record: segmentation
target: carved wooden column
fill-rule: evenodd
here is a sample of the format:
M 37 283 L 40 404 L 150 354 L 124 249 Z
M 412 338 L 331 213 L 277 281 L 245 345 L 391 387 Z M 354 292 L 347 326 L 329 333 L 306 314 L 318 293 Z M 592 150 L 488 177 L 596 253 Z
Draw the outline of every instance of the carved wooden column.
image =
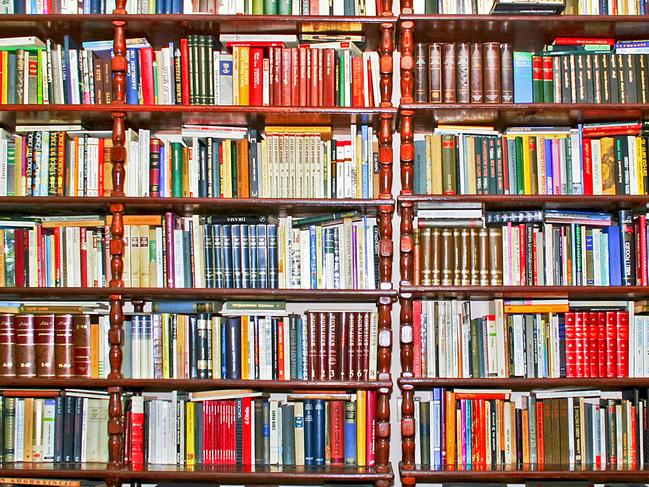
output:
M 122 326 L 124 321 L 122 296 L 118 294 L 110 295 L 110 306 L 109 355 L 110 367 L 109 380 L 121 379 L 123 334 Z M 109 287 L 114 288 L 123 287 L 122 272 L 123 274 L 124 228 L 123 220 L 124 204 L 110 204 L 112 217 L 110 251 L 110 262 L 111 276 Z M 109 439 L 109 462 L 112 467 L 120 467 L 123 459 L 123 449 L 122 438 L 123 428 L 121 387 L 109 387 L 109 423 L 108 427 Z M 114 56 L 112 60 L 113 84 L 112 104 L 123 105 L 125 100 L 127 61 L 126 56 L 125 21 L 115 20 L 113 24 L 115 28 L 114 39 Z M 113 146 L 111 150 L 113 196 L 124 196 L 125 161 L 126 155 L 124 144 L 125 138 L 125 113 L 116 111 L 112 113 L 113 119 Z M 118 0 L 113 14 L 118 15 L 125 15 L 125 0 Z
M 401 13 L 402 15 L 413 14 L 413 0 L 402 0 L 400 1 L 401 9 Z
M 379 146 L 379 171 L 380 199 L 392 200 L 393 160 L 393 114 L 388 113 L 380 115 L 378 136 Z M 380 285 L 381 289 L 392 289 L 392 261 L 394 252 L 392 220 L 394 207 L 391 203 L 379 207 L 378 223 L 379 231 Z M 390 419 L 390 407 L 391 387 L 379 389 L 377 399 L 376 452 L 377 458 L 376 462 L 378 471 L 388 471 L 390 467 L 389 452 L 391 430 Z M 378 379 L 382 381 L 391 381 L 392 335 L 391 322 L 392 298 L 382 297 L 378 304 L 379 323 L 378 352 Z M 394 23 L 382 23 L 379 46 L 380 64 L 380 79 L 381 107 L 391 107 L 392 91 Z M 383 0 L 383 11 L 391 14 L 392 0 Z M 377 485 L 384 487 L 380 481 Z
M 391 16 L 393 15 L 392 8 L 392 0 L 381 0 L 382 11 L 382 15 L 385 16 Z
M 400 131 L 401 141 L 400 156 L 402 195 L 413 195 L 414 130 L 412 110 L 400 110 Z M 411 294 L 400 294 L 400 301 L 400 352 L 402 377 L 413 377 L 413 302 Z M 412 386 L 402 386 L 401 419 L 402 453 L 403 468 L 413 468 L 415 455 L 415 445 L 414 390 Z M 413 259 L 413 225 L 414 209 L 412 203 L 401 203 L 400 208 L 401 223 L 400 260 L 401 284 L 412 284 L 414 264 Z M 401 40 L 400 44 L 401 58 L 401 103 L 412 103 L 414 87 L 413 76 L 414 65 L 413 52 L 413 38 L 414 22 L 406 21 L 401 24 Z M 402 1 L 402 13 L 412 13 L 412 0 Z M 404 478 L 402 482 L 406 485 L 414 485 L 414 479 Z

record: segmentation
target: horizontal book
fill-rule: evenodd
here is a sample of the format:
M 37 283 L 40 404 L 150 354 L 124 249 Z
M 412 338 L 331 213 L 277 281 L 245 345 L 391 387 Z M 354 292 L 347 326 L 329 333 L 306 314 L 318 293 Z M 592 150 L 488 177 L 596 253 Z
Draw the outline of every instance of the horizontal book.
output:
M 374 51 L 362 52 L 354 42 L 344 40 L 304 42 L 295 47 L 297 42 L 265 42 L 260 39 L 228 42 L 209 35 L 191 35 L 164 45 L 158 50 L 148 46 L 127 48 L 128 65 L 126 99 L 129 104 L 269 106 L 318 107 L 378 107 L 381 101 L 379 86 L 379 54 Z
M 352 124 L 347 130 L 311 126 L 297 127 L 268 126 L 262 131 L 232 127 L 204 126 L 186 126 L 177 133 L 128 130 L 126 136 L 127 155 L 125 187 L 127 196 L 157 197 L 249 198 L 374 198 L 379 196 L 378 137 L 372 126 Z M 111 189 L 100 187 L 98 192 L 105 194 Z M 111 178 L 103 177 L 104 182 Z
M 381 15 L 383 11 L 381 2 L 376 0 L 344 1 L 338 1 L 324 6 L 317 0 L 289 0 L 275 1 L 253 0 L 238 1 L 234 0 L 221 1 L 209 0 L 128 0 L 126 4 L 126 12 L 141 14 L 181 14 L 206 13 L 224 15 L 313 15 L 326 16 L 331 15 L 372 16 Z
M 528 303 L 497 300 L 489 302 L 477 301 L 437 301 L 421 300 L 413 303 L 414 371 L 415 377 L 455 377 L 460 378 L 515 377 L 538 378 L 596 378 L 645 377 L 649 370 L 649 362 L 645 365 L 647 353 L 647 317 L 633 313 L 633 303 L 606 303 L 592 302 L 586 307 L 573 305 L 567 302 L 560 304 L 540 300 Z
M 647 134 L 645 126 L 639 122 L 598 124 L 580 124 L 577 128 L 561 127 L 511 127 L 501 134 L 488 127 L 461 128 L 439 127 L 431 135 L 415 134 L 414 187 L 415 194 L 441 194 L 586 195 L 645 195 L 649 189 L 647 170 Z
M 646 391 L 634 390 L 617 391 L 581 390 L 538 390 L 530 392 L 515 392 L 505 389 L 436 389 L 419 393 L 415 398 L 415 460 L 434 469 L 516 466 L 535 464 L 539 466 L 614 467 L 642 468 L 646 460 L 646 452 L 639 447 L 649 433 L 642 419 L 647 405 Z M 440 430 L 445 431 L 445 435 L 439 435 Z
M 325 381 L 330 380 L 376 380 L 378 321 L 377 312 L 331 311 L 307 311 L 302 314 L 287 314 L 283 316 L 249 315 L 245 313 L 235 316 L 137 313 L 130 316 L 125 323 L 125 360 L 130 371 L 122 370 L 126 378 L 184 379 L 301 380 Z
M 375 218 L 348 214 L 322 216 L 313 221 L 304 222 L 287 217 L 278 219 L 262 217 L 181 217 L 168 213 L 161 217 L 152 218 L 135 216 L 125 222 L 124 237 L 125 246 L 123 279 L 126 287 L 235 288 L 376 289 L 378 276 L 378 230 Z M 295 223 L 304 225 L 296 228 Z
M 376 391 L 358 391 L 354 394 L 308 395 L 293 395 L 274 394 L 269 397 L 257 397 L 253 394 L 236 399 L 194 401 L 178 390 L 168 393 L 144 393 L 126 398 L 126 432 L 124 436 L 125 462 L 135 466 L 148 464 L 195 465 L 277 465 L 319 466 L 330 465 L 374 466 L 376 462 L 375 446 L 376 404 Z
M 109 320 L 108 315 L 86 314 L 0 314 L 0 377 L 67 377 L 106 378 L 110 367 L 108 358 L 109 350 L 108 340 Z
M 515 286 L 610 286 L 646 285 L 647 280 L 646 215 L 635 215 L 629 210 L 619 210 L 617 214 L 558 210 L 522 212 L 486 212 L 483 223 L 483 218 L 418 218 L 415 233 L 415 282 L 425 285 L 442 286 L 496 285 Z
M 3 441 L 2 457 L 4 463 L 21 462 L 108 462 L 108 394 L 95 391 L 49 390 L 33 391 L 1 390 Z

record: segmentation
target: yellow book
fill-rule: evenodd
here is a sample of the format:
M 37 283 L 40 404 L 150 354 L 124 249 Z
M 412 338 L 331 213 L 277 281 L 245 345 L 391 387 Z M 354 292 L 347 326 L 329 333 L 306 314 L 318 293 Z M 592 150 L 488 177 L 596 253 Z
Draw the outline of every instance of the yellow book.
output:
M 33 435 L 34 428 L 33 425 L 34 408 L 33 406 L 34 398 L 25 398 L 24 403 L 24 420 L 23 461 L 28 462 L 32 461 L 33 457 L 32 453 Z
M 99 349 L 100 345 L 99 341 L 100 339 L 99 334 L 100 328 L 98 322 L 90 324 L 90 369 L 91 379 L 99 378 Z
M 475 137 L 471 136 L 465 138 L 466 142 L 466 156 L 467 164 L 466 169 L 468 190 L 468 194 L 477 194 L 477 179 L 476 172 L 475 149 Z
M 190 176 L 191 172 L 190 165 L 190 156 L 189 158 L 190 150 L 186 147 L 181 148 L 182 180 L 182 191 L 183 197 L 191 197 L 190 190 Z
M 356 393 L 356 405 L 357 409 L 356 416 L 357 440 L 357 465 L 362 467 L 366 465 L 366 437 L 367 433 L 366 428 L 367 406 L 367 391 L 363 390 L 358 390 Z
M 186 350 L 185 346 L 186 324 L 186 316 L 182 315 L 178 315 L 177 320 L 177 351 L 176 355 L 177 369 L 177 374 L 176 378 L 183 379 L 187 378 L 185 375 L 185 356 Z
M 170 314 L 164 313 L 161 316 L 162 353 L 163 351 L 162 366 L 163 378 L 166 379 L 172 378 L 170 374 L 169 359 L 168 361 L 170 346 L 169 348 Z
M 239 67 L 240 63 L 240 57 L 239 52 L 241 47 L 235 45 L 232 49 L 232 104 L 236 106 L 236 105 L 240 105 L 240 91 L 239 87 L 240 69 Z
M 537 142 L 537 168 L 536 168 L 538 176 L 537 179 L 537 186 L 535 194 L 547 194 L 546 176 L 547 172 L 546 170 L 546 166 L 545 139 L 544 137 L 539 136 Z
M 251 379 L 250 374 L 248 359 L 249 353 L 249 331 L 248 327 L 249 323 L 249 318 L 246 314 L 241 317 L 241 379 L 246 380 Z
M 249 72 L 250 66 L 250 47 L 243 46 L 238 49 L 239 64 L 238 69 L 239 105 L 245 106 L 249 106 L 249 99 L 250 85 L 249 80 L 250 76 Z
M 23 160 L 23 146 L 22 141 L 24 137 L 17 135 L 14 136 L 15 146 L 15 177 L 14 181 L 15 189 L 15 196 L 25 196 L 25 176 L 23 176 L 23 172 L 21 162 L 18 162 Z
M 223 174 L 223 187 L 222 192 L 224 198 L 231 198 L 233 193 L 232 190 L 232 182 L 231 147 L 232 141 L 228 140 L 224 140 L 222 143 L 223 151 L 223 164 L 222 168 L 224 171 L 220 174 Z
M 643 137 L 636 137 L 636 154 L 638 189 L 638 195 L 645 195 L 645 189 L 644 178 L 647 172 L 646 157 L 646 148 Z
M 569 312 L 569 304 L 525 304 L 521 305 L 504 305 L 504 313 L 546 313 L 557 312 L 562 313 Z
M 360 198 L 362 195 L 362 176 L 363 172 L 362 165 L 362 137 L 359 133 L 356 137 L 356 145 L 355 143 L 356 151 L 355 159 L 356 163 L 356 184 L 355 193 L 354 197 Z
M 260 179 L 262 182 L 261 195 L 260 193 L 259 197 L 264 198 L 270 197 L 270 192 L 269 188 L 270 178 L 268 150 L 268 142 L 266 138 L 263 138 L 261 142 L 261 174 Z
M 431 137 L 431 153 L 430 157 L 431 161 L 431 166 L 432 194 L 437 195 L 442 195 L 442 184 L 443 180 L 442 171 L 442 151 L 441 134 L 433 134 Z
M 1 104 L 7 104 L 8 100 L 8 61 L 9 51 L 2 51 L 2 56 L 1 60 L 2 64 L 2 85 Z
M 186 404 L 186 465 L 196 465 L 195 431 L 195 402 L 188 401 Z
M 532 195 L 532 182 L 530 154 L 530 146 L 529 142 L 530 138 L 529 136 L 522 136 L 523 144 L 523 158 L 524 180 L 524 195 Z

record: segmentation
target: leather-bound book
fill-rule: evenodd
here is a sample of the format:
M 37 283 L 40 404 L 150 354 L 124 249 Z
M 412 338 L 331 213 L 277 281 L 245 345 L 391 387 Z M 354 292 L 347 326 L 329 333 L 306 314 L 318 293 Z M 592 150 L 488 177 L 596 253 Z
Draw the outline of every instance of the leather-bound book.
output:
M 470 84 L 469 80 L 470 76 L 470 49 L 468 43 L 459 43 L 457 46 L 457 63 L 456 67 L 457 75 L 456 73 L 457 81 L 457 103 L 470 103 Z
M 426 286 L 432 285 L 432 280 L 431 276 L 432 270 L 432 264 L 431 260 L 432 256 L 432 247 L 431 242 L 432 232 L 432 228 L 420 229 L 420 250 L 421 272 L 421 285 Z
M 55 377 L 55 366 L 54 335 L 55 321 L 53 313 L 45 315 L 35 315 L 35 334 L 34 338 L 36 357 L 36 374 L 40 377 Z
M 446 43 L 442 45 L 443 70 L 442 75 L 442 81 L 443 103 L 456 103 L 457 99 L 456 92 L 456 45 L 452 43 Z
M 459 228 L 453 228 L 452 232 L 453 236 L 453 241 L 454 255 L 452 269 L 453 267 L 453 286 L 459 286 L 461 281 L 461 257 L 462 251 L 461 247 L 460 230 Z
M 470 229 L 466 228 L 460 229 L 459 245 L 456 247 L 460 254 L 459 260 L 460 264 L 460 281 L 459 285 L 464 286 L 469 286 L 471 282 L 470 277 L 471 255 Z
M 490 257 L 489 261 L 490 265 L 490 285 L 495 286 L 499 286 L 503 285 L 503 262 L 502 255 L 503 251 L 502 242 L 502 229 L 497 227 L 489 227 L 489 243 Z
M 34 315 L 30 314 L 21 314 L 14 317 L 15 343 L 16 375 L 19 377 L 36 377 L 36 366 L 35 362 L 36 357 L 34 341 L 34 328 L 35 322 Z
M 429 103 L 442 103 L 442 45 L 438 43 L 433 43 L 428 46 L 428 71 Z
M 439 228 L 432 228 L 431 237 L 431 286 L 439 286 L 441 283 L 441 274 L 442 262 L 441 247 L 442 245 L 441 240 L 442 230 Z
M 501 59 L 501 91 L 502 103 L 513 103 L 514 91 L 513 64 L 513 54 L 512 45 L 508 43 L 504 43 L 500 45 Z
M 422 43 L 418 43 L 415 45 L 414 56 L 414 101 L 417 102 L 424 103 L 428 101 L 428 73 L 426 59 L 426 45 Z
M 72 377 L 74 374 L 74 352 L 73 329 L 73 316 L 70 314 L 61 314 L 55 316 L 54 330 L 55 334 L 54 338 L 55 356 L 55 373 L 57 377 Z
M 90 317 L 87 315 L 73 315 L 73 331 L 74 353 L 74 375 L 78 377 L 90 377 Z
M 470 43 L 470 103 L 483 103 L 483 59 L 482 44 L 478 43 Z
M 489 258 L 490 254 L 488 232 L 487 228 L 482 228 L 478 230 L 479 246 L 479 286 L 489 286 Z
M 469 250 L 470 268 L 469 272 L 470 276 L 470 286 L 477 286 L 479 283 L 479 235 L 478 236 L 479 230 L 476 228 L 470 228 L 469 231 L 470 232 L 469 239 Z
M 457 180 L 457 166 L 456 161 L 457 157 L 456 136 L 452 134 L 444 134 L 442 137 L 442 150 L 443 192 L 444 195 L 452 195 L 456 194 Z
M 455 249 L 454 247 L 453 232 L 451 228 L 443 228 L 441 232 L 441 286 L 453 286 L 453 269 Z
M 495 42 L 483 43 L 484 83 L 484 99 L 485 103 L 501 103 L 501 56 L 499 43 Z
M 10 314 L 0 314 L 0 376 L 5 377 L 11 377 L 16 375 L 15 352 L 15 343 L 14 338 L 15 334 L 14 325 L 14 315 Z

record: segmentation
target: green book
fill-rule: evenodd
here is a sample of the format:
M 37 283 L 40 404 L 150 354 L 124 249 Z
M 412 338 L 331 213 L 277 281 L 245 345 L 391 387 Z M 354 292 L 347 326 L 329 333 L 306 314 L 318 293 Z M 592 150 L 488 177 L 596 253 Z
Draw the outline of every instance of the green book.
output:
M 232 186 L 232 197 L 234 198 L 238 197 L 238 193 L 237 186 L 238 188 L 237 167 L 237 146 L 234 141 L 230 141 L 231 153 L 231 158 L 230 162 L 231 166 L 232 182 L 231 180 Z
M 444 134 L 442 137 L 442 169 L 443 179 L 442 188 L 443 194 L 456 194 L 457 184 L 456 157 L 457 159 L 456 140 L 456 136 L 452 134 Z
M 522 195 L 525 194 L 524 178 L 523 157 L 523 141 L 522 137 L 518 136 L 515 138 L 516 146 L 516 152 L 517 180 L 518 194 Z
M 263 15 L 264 13 L 264 0 L 253 0 L 252 3 L 252 14 L 257 15 Z
M 180 142 L 171 142 L 172 162 L 172 197 L 182 197 L 182 181 L 183 177 L 182 170 L 182 146 Z
M 291 0 L 279 0 L 279 5 L 278 10 L 280 15 L 291 15 L 292 11 L 292 5 Z
M 420 441 L 421 465 L 430 465 L 430 403 L 428 402 L 421 401 L 419 408 L 419 418 L 420 436 Z
M 544 101 L 543 94 L 544 96 L 543 83 L 543 57 L 535 54 L 532 58 L 533 72 L 532 84 L 533 88 L 533 103 L 543 103 Z
M 264 12 L 262 12 L 266 15 L 277 15 L 279 12 L 279 5 L 278 7 L 279 0 L 264 0 Z
M 438 0 L 425 0 L 425 14 L 439 14 L 438 4 Z

